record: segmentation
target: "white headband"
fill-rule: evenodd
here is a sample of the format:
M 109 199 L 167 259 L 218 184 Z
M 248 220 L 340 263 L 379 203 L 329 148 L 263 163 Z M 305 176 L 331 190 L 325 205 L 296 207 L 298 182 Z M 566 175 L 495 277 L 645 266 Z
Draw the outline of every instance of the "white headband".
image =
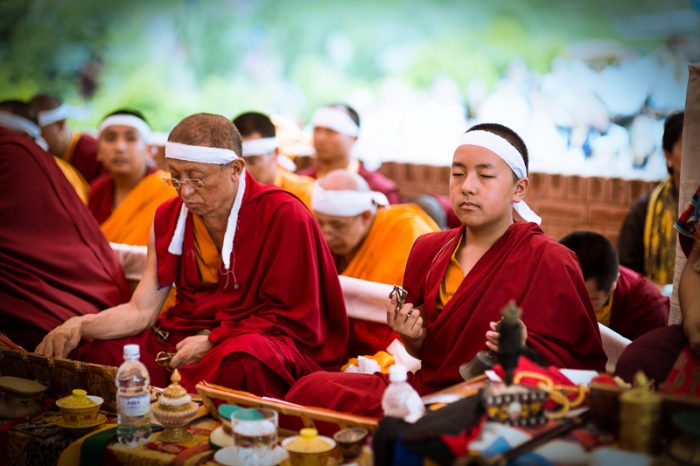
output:
M 146 144 L 149 144 L 151 140 L 151 129 L 147 123 L 140 118 L 133 115 L 125 114 L 117 114 L 106 117 L 101 123 L 98 129 L 98 138 L 106 128 L 110 126 L 128 126 L 133 128 L 138 131 L 141 137 Z
M 32 121 L 18 115 L 0 110 L 0 126 L 4 127 L 11 130 L 24 133 L 28 135 L 44 150 L 48 150 L 48 146 L 45 140 L 41 136 L 41 129 Z
M 274 137 L 270 137 L 268 138 L 262 138 L 245 141 L 242 144 L 242 153 L 243 157 L 266 155 L 272 153 L 278 146 L 278 140 Z
M 246 187 L 246 172 L 242 170 L 239 179 L 236 197 L 230 212 L 221 252 L 221 257 L 227 272 L 230 268 L 231 254 L 233 250 L 235 236 L 238 218 Z M 188 210 L 183 202 L 174 233 L 168 248 L 168 252 L 175 255 L 182 255 L 182 250 L 184 239 L 184 233 Z
M 485 148 L 501 158 L 511 169 L 519 179 L 527 177 L 527 170 L 522 156 L 518 150 L 509 142 L 505 139 L 493 133 L 482 130 L 475 130 L 464 133 L 460 139 L 458 146 L 467 145 L 471 145 Z M 520 216 L 526 221 L 540 224 L 542 220 L 527 204 L 523 199 L 519 202 L 513 203 L 513 207 Z
M 191 145 L 173 142 L 167 142 L 165 146 L 165 157 L 168 158 L 200 163 L 215 164 L 226 164 L 240 157 L 234 151 L 229 149 Z
M 69 108 L 64 104 L 62 104 L 55 108 L 50 110 L 42 111 L 38 112 L 38 118 L 39 126 L 44 127 L 59 121 L 64 120 L 70 115 Z
M 359 133 L 359 127 L 349 115 L 345 111 L 331 107 L 322 107 L 315 112 L 312 118 L 312 125 L 315 127 L 324 127 L 349 136 L 357 136 Z
M 323 214 L 335 216 L 348 217 L 359 215 L 366 211 L 376 212 L 378 206 L 389 206 L 388 200 L 384 194 L 379 192 L 371 191 L 335 190 L 326 190 L 317 182 L 314 187 L 314 191 L 312 195 L 312 210 Z

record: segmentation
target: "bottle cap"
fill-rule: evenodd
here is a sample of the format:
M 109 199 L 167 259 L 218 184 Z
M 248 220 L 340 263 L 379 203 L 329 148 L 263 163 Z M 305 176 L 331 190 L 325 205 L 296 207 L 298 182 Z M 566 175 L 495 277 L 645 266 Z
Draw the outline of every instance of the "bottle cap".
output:
M 124 345 L 123 350 L 124 350 L 123 355 L 124 358 L 139 358 L 140 356 L 140 349 L 138 344 L 126 344 L 128 345 Z
M 400 364 L 396 363 L 389 368 L 389 376 L 390 382 L 405 382 L 407 379 L 407 372 L 406 367 Z

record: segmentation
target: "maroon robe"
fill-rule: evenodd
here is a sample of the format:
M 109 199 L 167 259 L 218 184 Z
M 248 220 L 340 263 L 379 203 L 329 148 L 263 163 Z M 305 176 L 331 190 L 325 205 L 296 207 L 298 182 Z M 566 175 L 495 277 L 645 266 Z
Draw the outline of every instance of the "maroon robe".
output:
M 391 204 L 397 204 L 401 202 L 396 184 L 390 179 L 378 172 L 367 170 L 361 161 L 357 173 L 366 180 L 371 190 L 383 193 Z M 299 172 L 298 174 L 318 179 L 319 171 L 318 167 L 310 167 Z
M 89 184 L 100 175 L 107 173 L 105 168 L 97 158 L 97 142 L 95 138 L 87 134 L 82 133 L 78 141 L 68 162 L 79 172 Z
M 409 257 L 404 278 L 404 286 L 408 292 L 407 301 L 422 307 L 426 328 L 426 337 L 423 345 L 422 368 L 409 380 L 420 394 L 427 394 L 460 382 L 459 366 L 471 360 L 479 350 L 485 349 L 485 334 L 491 321 L 498 321 L 501 309 L 512 299 L 523 309 L 522 319 L 528 330 L 528 346 L 536 350 L 557 367 L 604 370 L 606 361 L 595 316 L 576 257 L 573 253 L 547 236 L 533 223 L 515 222 L 479 260 L 464 279 L 454 296 L 441 312 L 436 306 L 439 288 L 445 276 L 452 254 L 465 228 L 427 234 L 417 238 Z M 286 399 L 299 404 L 320 406 L 372 416 L 381 416 L 381 397 L 387 382 L 384 375 L 316 373 L 294 384 Z
M 184 386 L 192 392 L 197 381 L 204 380 L 254 392 L 259 395 L 282 396 L 293 382 L 304 375 L 321 369 L 334 370 L 344 361 L 348 335 L 348 324 L 342 293 L 331 254 L 313 216 L 297 198 L 280 188 L 259 184 L 246 173 L 246 188 L 238 220 L 229 273 L 220 265 L 218 285 L 202 283 L 195 257 L 192 215 L 187 218 L 182 256 L 171 255 L 168 249 L 183 202 L 178 197 L 160 206 L 154 219 L 159 283 L 163 287 L 176 283 L 177 303 L 159 318 L 155 325 L 171 333 L 166 342 L 157 341 L 150 329 L 132 338 L 90 343 L 78 353 L 79 357 L 105 364 L 118 365 L 121 361 L 122 344 L 133 341 L 141 343 L 142 359 L 149 367 L 153 384 L 162 386 L 167 385 L 168 372 L 152 363 L 156 352 L 162 349 L 173 351 L 178 341 L 204 330 L 210 330 L 209 339 L 214 346 L 197 364 L 180 367 Z
M 0 242 L 0 329 L 13 340 L 32 351 L 46 333 L 72 317 L 96 312 L 128 300 L 130 295 L 128 286 L 116 257 L 106 241 L 93 217 L 79 198 L 51 155 L 44 151 L 26 136 L 0 128 Z
M 617 282 L 617 286 L 613 293 L 613 299 L 611 311 L 611 318 L 609 328 L 632 340 L 650 331 L 667 325 L 669 313 L 669 298 L 662 295 L 655 285 L 650 280 L 634 271 L 623 266 L 619 266 L 620 275 Z

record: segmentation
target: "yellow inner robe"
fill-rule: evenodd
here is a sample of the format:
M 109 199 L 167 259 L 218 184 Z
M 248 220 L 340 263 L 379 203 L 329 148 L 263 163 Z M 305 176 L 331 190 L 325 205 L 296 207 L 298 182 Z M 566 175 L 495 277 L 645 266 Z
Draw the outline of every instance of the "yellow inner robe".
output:
M 79 198 L 87 205 L 89 186 L 81 174 L 68 162 L 57 157 L 53 156 L 54 159 L 66 178 L 75 190 Z

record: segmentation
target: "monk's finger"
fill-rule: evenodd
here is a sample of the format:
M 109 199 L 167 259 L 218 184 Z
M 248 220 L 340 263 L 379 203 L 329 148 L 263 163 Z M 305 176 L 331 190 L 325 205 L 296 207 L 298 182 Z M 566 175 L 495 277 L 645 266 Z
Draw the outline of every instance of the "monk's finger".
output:
M 176 344 L 176 350 L 180 350 L 186 343 L 189 337 L 187 337 Z
M 493 331 L 497 331 L 497 322 L 491 321 L 489 324 L 489 326 Z
M 178 352 L 174 354 L 169 363 L 169 367 L 172 369 L 175 369 L 179 367 L 182 363 L 183 358 L 183 354 L 179 352 Z
M 423 320 L 421 316 L 419 315 L 414 319 L 412 323 L 411 330 L 415 332 L 420 330 L 421 329 L 422 329 L 423 324 Z
M 46 337 L 44 337 L 35 350 L 35 353 L 44 355 L 44 351 L 46 344 L 45 345 L 46 340 Z
M 498 346 L 495 344 L 491 342 L 487 341 L 486 344 L 487 348 L 495 352 L 498 352 Z

